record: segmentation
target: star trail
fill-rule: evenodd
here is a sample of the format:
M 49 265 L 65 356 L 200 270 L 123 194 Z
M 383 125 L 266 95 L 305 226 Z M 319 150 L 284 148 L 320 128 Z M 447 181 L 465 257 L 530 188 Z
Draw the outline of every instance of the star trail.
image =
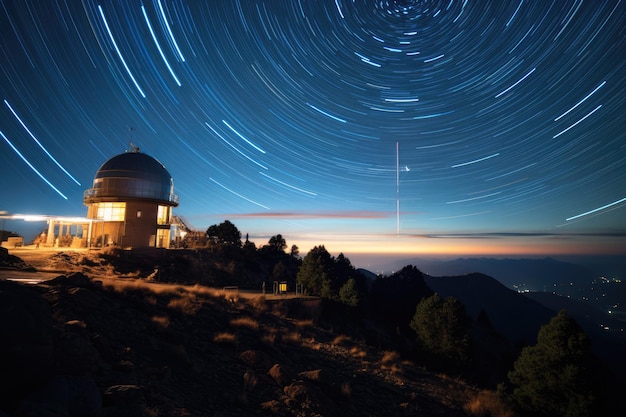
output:
M 513 252 L 613 251 L 626 249 L 626 86 L 624 28 L 625 0 L 488 1 L 454 0 L 216 0 L 210 1 L 154 0 L 134 1 L 0 0 L 0 134 L 0 174 L 4 187 L 0 210 L 12 213 L 84 216 L 83 191 L 91 186 L 95 172 L 105 160 L 125 151 L 131 141 L 164 164 L 172 176 L 181 202 L 175 212 L 201 231 L 228 218 L 261 244 L 278 232 L 305 251 L 319 243 L 338 251 L 395 251 L 408 253 L 448 251 L 489 252 L 488 246 Z

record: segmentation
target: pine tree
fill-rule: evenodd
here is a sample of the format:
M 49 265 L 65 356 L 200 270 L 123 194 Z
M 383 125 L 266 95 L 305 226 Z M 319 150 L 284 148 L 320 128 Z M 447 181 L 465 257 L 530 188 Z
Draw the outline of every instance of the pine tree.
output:
M 540 328 L 536 345 L 524 348 L 514 364 L 514 369 L 507 376 L 514 389 L 510 397 L 514 404 L 522 411 L 537 415 L 572 417 L 580 417 L 593 415 L 595 396 L 593 391 L 595 360 L 591 352 L 589 339 L 574 320 L 569 317 L 563 309 L 548 323 Z
M 358 307 L 359 303 L 358 291 L 357 291 L 355 279 L 351 278 L 339 289 L 339 298 L 342 303 L 351 307 Z
M 469 336 L 467 328 L 468 320 L 463 306 L 456 298 L 448 297 L 443 300 L 436 294 L 421 300 L 416 309 L 415 315 L 409 325 L 416 332 L 418 341 L 426 350 L 436 357 L 458 363 L 468 359 L 470 348 Z

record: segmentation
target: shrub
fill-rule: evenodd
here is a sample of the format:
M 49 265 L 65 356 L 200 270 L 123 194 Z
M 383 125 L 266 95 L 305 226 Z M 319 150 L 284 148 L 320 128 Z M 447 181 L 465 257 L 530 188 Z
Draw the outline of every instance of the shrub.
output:
M 478 393 L 464 405 L 463 410 L 471 416 L 482 417 L 512 417 L 515 415 L 506 402 L 501 399 L 496 392 L 485 390 Z
M 213 340 L 215 343 L 223 345 L 232 345 L 236 344 L 236 335 L 232 333 L 225 332 L 221 332 L 214 335 Z
M 259 328 L 259 322 L 254 319 L 250 317 L 239 317 L 241 318 L 236 318 L 231 320 L 230 323 L 232 326 L 239 327 L 244 327 L 255 330 Z

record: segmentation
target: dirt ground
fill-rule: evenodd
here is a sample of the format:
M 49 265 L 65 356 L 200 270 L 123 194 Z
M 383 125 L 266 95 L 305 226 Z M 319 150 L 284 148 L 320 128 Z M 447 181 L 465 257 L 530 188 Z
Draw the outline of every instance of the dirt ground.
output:
M 263 295 L 261 291 L 244 290 L 235 287 L 229 288 L 200 288 L 196 285 L 189 285 L 160 283 L 148 280 L 138 280 L 136 276 L 129 274 L 123 275 L 115 271 L 114 266 L 106 263 L 100 256 L 101 250 L 97 249 L 77 248 L 61 248 L 39 247 L 30 245 L 21 247 L 9 249 L 9 254 L 16 256 L 37 270 L 36 272 L 27 272 L 11 270 L 0 270 L 0 278 L 23 282 L 40 282 L 55 278 L 59 275 L 77 272 L 81 272 L 93 279 L 121 288 L 127 286 L 157 286 L 165 290 L 180 287 L 190 290 L 210 292 L 217 295 L 227 295 L 245 298 L 255 298 Z M 297 298 L 318 298 L 298 295 L 292 293 L 275 295 L 268 292 L 264 295 L 267 300 L 273 300 Z

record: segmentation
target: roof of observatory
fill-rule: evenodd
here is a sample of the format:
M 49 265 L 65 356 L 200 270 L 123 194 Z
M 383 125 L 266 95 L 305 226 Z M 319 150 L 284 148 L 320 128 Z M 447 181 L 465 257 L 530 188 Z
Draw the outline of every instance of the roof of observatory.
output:
M 165 167 L 156 159 L 146 154 L 136 151 L 132 152 L 126 152 L 113 157 L 103 163 L 96 173 L 92 188 L 85 191 L 84 197 L 85 203 L 90 203 L 104 201 L 123 201 L 128 198 L 153 200 L 173 206 L 178 206 L 178 196 L 174 194 L 173 179 Z

